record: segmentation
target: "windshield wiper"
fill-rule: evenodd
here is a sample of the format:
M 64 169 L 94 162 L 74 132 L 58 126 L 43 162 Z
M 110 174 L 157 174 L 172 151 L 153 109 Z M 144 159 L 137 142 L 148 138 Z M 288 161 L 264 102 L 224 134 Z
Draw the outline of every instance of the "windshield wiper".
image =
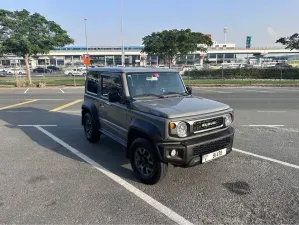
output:
M 167 98 L 169 94 L 170 95 L 174 95 L 177 96 L 177 95 L 181 96 L 185 96 L 187 95 L 186 93 L 170 92 L 165 92 L 167 93 L 159 94 L 152 94 L 148 93 L 144 94 L 136 95 L 133 97 L 148 97 L 152 96 L 160 98 Z
M 186 96 L 187 94 L 186 93 L 172 92 L 164 92 L 166 93 L 161 94 L 161 96 L 170 95 L 175 95 Z
M 160 98 L 164 97 L 163 96 L 156 94 L 151 94 L 148 93 L 144 94 L 136 95 L 133 97 L 145 97 L 152 96 Z

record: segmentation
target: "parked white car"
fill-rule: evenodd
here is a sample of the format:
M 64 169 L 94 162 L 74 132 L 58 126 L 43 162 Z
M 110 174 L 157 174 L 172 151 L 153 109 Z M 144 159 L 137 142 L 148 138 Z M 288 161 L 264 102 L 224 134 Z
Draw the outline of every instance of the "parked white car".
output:
M 195 66 L 191 65 L 186 65 L 182 67 L 179 73 L 180 75 L 184 75 L 186 71 L 198 70 Z
M 21 68 L 10 68 L 6 70 L 7 73 L 15 75 L 21 75 L 26 74 L 26 70 L 25 70 Z
M 65 71 L 64 72 L 65 75 L 70 76 L 86 76 L 86 69 L 76 68 L 72 68 L 74 69 L 69 69 Z
M 195 69 L 200 70 L 204 69 L 203 68 L 203 65 L 199 64 L 194 64 Z

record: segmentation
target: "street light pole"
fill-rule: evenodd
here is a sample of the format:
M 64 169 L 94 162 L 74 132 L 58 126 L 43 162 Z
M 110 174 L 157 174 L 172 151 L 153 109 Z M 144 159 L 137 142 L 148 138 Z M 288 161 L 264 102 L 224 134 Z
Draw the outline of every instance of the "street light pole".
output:
M 122 66 L 125 66 L 125 57 L 124 46 L 124 42 L 123 27 L 123 13 L 122 0 L 120 0 L 120 4 L 121 16 L 121 35 L 122 51 Z
M 87 20 L 85 17 L 84 21 L 85 27 L 85 34 L 86 48 L 86 52 L 88 55 L 88 45 L 87 32 Z
M 224 44 L 226 45 L 227 40 L 227 36 L 228 28 L 226 27 L 225 26 L 223 30 L 224 32 Z M 225 54 L 223 52 L 223 64 L 225 59 Z M 226 46 L 225 47 L 226 49 Z M 222 69 L 223 71 L 223 68 Z
M 88 56 L 88 46 L 87 31 L 87 20 L 88 19 L 84 18 L 85 31 L 85 35 L 86 47 L 86 53 Z M 86 75 L 87 73 L 87 64 L 86 66 Z M 86 81 L 86 77 L 85 75 L 85 79 Z
M 227 40 L 227 36 L 228 28 L 226 27 L 225 26 L 223 30 L 224 32 L 224 42 L 226 45 Z

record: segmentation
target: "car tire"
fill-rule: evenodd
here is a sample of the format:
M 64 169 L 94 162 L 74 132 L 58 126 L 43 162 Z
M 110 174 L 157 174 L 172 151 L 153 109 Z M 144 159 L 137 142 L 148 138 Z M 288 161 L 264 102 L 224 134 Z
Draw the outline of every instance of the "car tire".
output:
M 86 113 L 84 116 L 83 121 L 84 130 L 85 134 L 86 137 L 89 142 L 94 143 L 98 142 L 100 138 L 100 133 L 96 128 L 93 117 L 92 116 L 90 113 Z
M 144 138 L 138 138 L 133 141 L 130 147 L 130 160 L 132 168 L 136 176 L 142 183 L 152 185 L 157 183 L 163 179 L 166 175 L 168 170 L 168 164 L 160 161 L 157 151 L 150 141 Z
M 73 74 L 71 73 L 67 74 L 70 76 L 73 76 Z

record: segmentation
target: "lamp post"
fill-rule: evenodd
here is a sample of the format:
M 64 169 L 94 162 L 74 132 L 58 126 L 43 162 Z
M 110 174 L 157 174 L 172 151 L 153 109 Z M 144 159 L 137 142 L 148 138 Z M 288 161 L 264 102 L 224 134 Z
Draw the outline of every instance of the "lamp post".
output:
M 88 19 L 84 18 L 85 31 L 85 35 L 86 47 L 86 53 L 88 56 L 88 46 L 87 31 L 87 20 Z M 87 72 L 87 64 L 86 66 L 86 74 Z M 86 81 L 86 77 L 85 75 L 85 79 Z
M 123 13 L 122 0 L 120 0 L 120 4 L 121 16 L 121 36 L 122 52 L 122 66 L 125 66 L 125 57 L 124 46 L 124 42 L 123 27 Z
M 85 17 L 84 21 L 85 27 L 85 35 L 86 47 L 86 51 L 88 55 L 88 45 L 87 32 L 87 20 Z
M 228 28 L 226 27 L 225 26 L 223 30 L 224 34 L 224 44 L 226 45 L 227 40 L 227 36 Z M 223 52 L 223 64 L 225 59 L 225 54 Z
M 224 42 L 226 45 L 227 39 L 228 28 L 226 27 L 225 26 L 223 30 L 224 34 Z

